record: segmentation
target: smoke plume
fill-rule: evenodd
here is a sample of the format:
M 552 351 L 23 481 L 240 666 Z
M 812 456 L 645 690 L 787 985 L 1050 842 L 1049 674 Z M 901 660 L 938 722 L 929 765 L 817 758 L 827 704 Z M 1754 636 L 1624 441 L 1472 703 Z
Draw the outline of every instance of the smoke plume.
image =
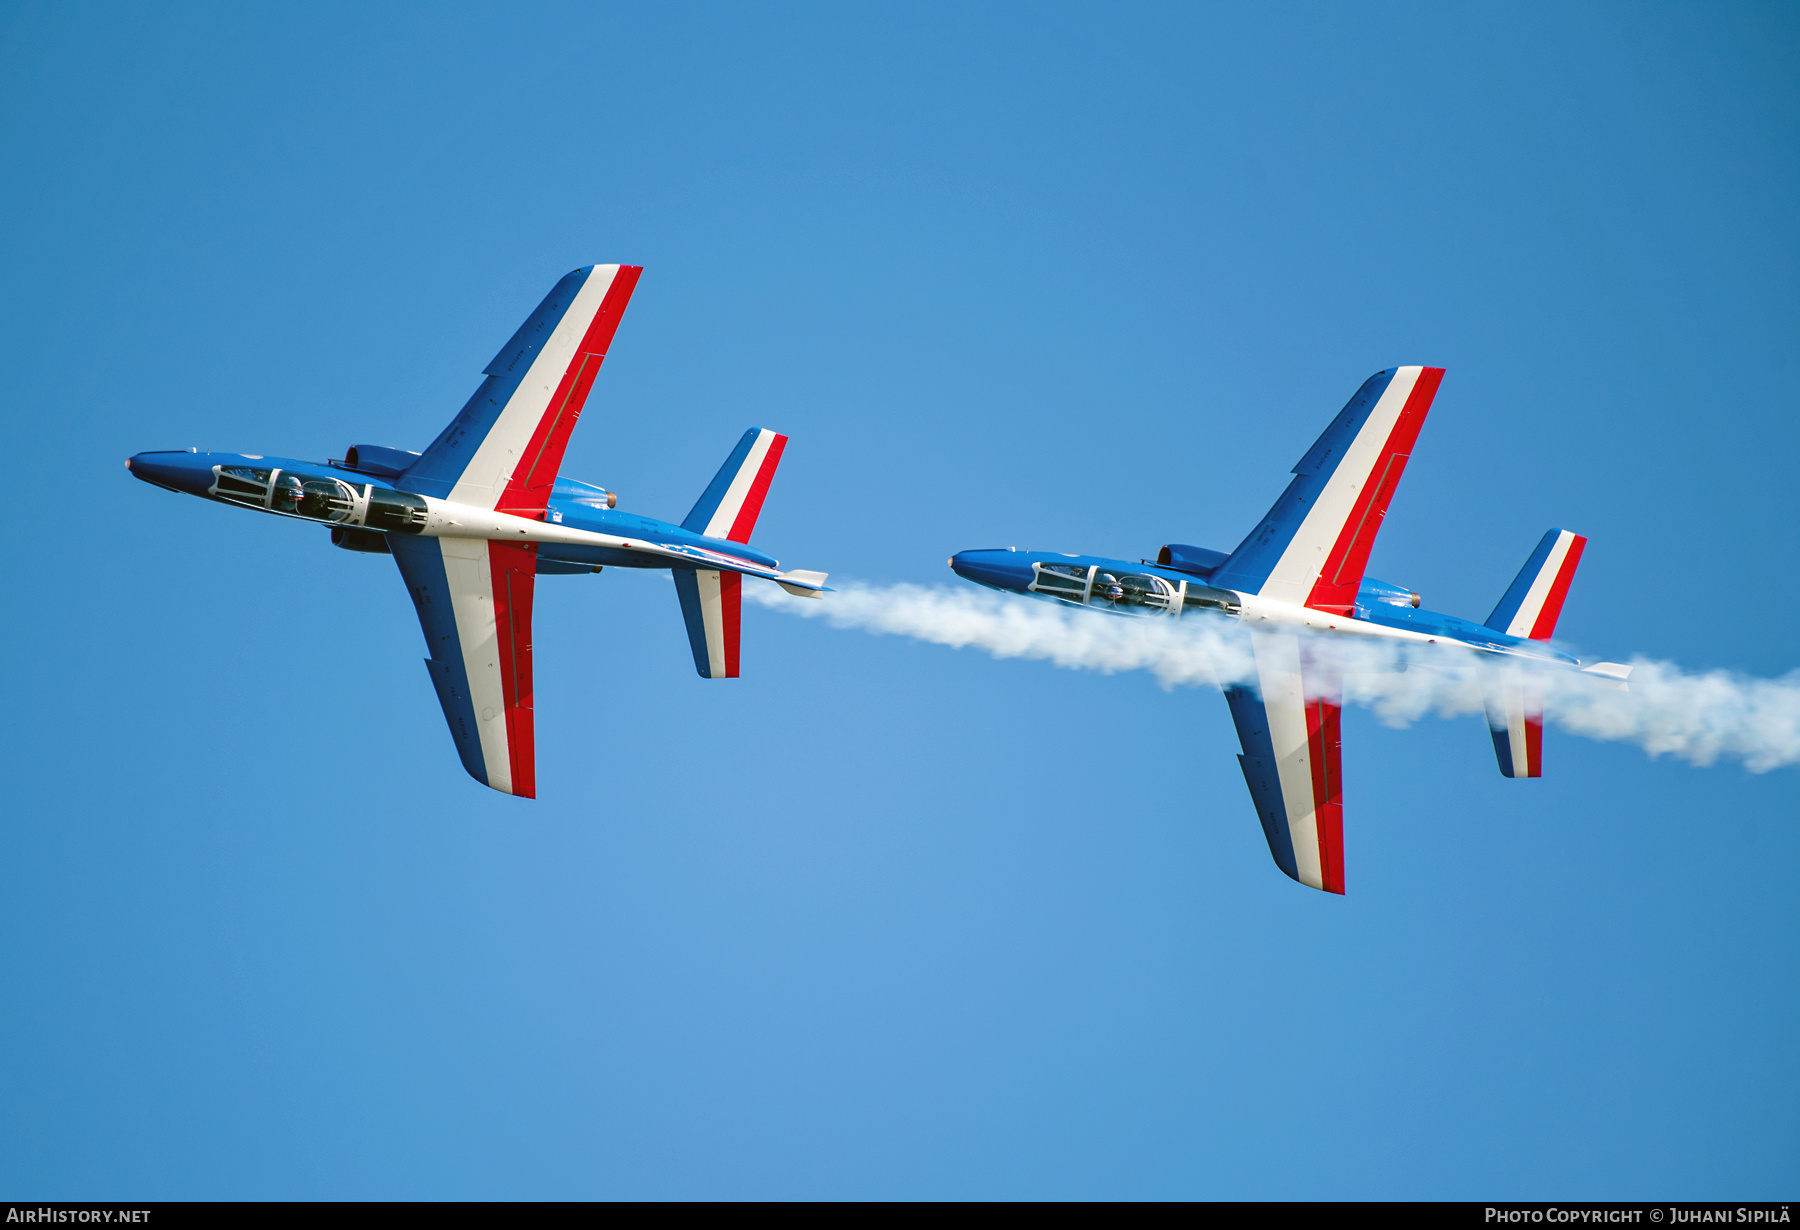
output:
M 903 636 L 956 648 L 975 648 L 998 658 L 1043 659 L 1060 667 L 1103 672 L 1146 670 L 1165 687 L 1202 686 L 1217 689 L 1256 681 L 1249 636 L 1237 621 L 1207 614 L 1179 620 L 1112 616 L 982 590 L 903 585 L 851 585 L 818 600 L 789 597 L 772 586 L 745 586 L 745 596 L 764 605 L 843 628 Z M 1527 667 L 1543 698 L 1546 721 L 1588 738 L 1632 742 L 1652 755 L 1672 755 L 1701 766 L 1732 757 L 1757 773 L 1800 763 L 1800 670 L 1778 679 L 1757 679 L 1721 671 L 1692 675 L 1669 663 L 1635 658 L 1628 691 L 1572 670 Z M 1484 684 L 1496 670 L 1519 668 L 1515 659 L 1500 660 L 1445 644 L 1421 647 L 1335 636 L 1321 639 L 1344 663 L 1344 702 L 1366 705 L 1386 724 L 1400 727 L 1431 713 L 1446 716 L 1484 712 Z

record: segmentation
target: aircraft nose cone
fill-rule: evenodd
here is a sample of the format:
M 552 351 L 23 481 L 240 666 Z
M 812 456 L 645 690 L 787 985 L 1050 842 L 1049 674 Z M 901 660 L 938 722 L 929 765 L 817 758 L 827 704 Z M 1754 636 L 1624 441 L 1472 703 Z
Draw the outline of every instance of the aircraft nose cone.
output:
M 993 588 L 1017 591 L 1022 591 L 1029 585 L 1031 570 L 1022 553 L 1009 549 L 986 549 L 960 552 L 950 558 L 949 565 L 956 574 L 964 579 Z
M 181 451 L 155 451 L 136 454 L 126 461 L 126 466 L 135 477 L 147 482 L 170 489 L 196 494 L 205 494 L 212 484 L 211 455 Z

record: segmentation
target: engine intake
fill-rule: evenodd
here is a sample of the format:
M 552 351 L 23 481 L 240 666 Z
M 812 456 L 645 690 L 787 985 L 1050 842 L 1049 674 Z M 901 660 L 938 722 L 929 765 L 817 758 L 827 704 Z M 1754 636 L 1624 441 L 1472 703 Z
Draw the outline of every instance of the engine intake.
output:
M 1161 547 L 1156 561 L 1159 566 L 1167 567 L 1203 578 L 1208 577 L 1229 558 L 1227 553 L 1201 547 L 1183 544 L 1168 544 Z
M 384 446 L 360 444 L 352 446 L 347 450 L 342 464 L 349 469 L 381 477 L 395 477 L 402 474 L 422 456 L 418 453 Z

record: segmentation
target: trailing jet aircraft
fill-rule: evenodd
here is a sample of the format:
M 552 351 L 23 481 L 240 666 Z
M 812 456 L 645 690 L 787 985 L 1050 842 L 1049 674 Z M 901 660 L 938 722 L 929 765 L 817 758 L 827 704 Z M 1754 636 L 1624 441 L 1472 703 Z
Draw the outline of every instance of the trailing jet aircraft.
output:
M 1416 644 L 1447 641 L 1508 660 L 1487 685 L 1487 715 L 1501 774 L 1515 778 L 1541 776 L 1542 702 L 1525 662 L 1586 670 L 1608 686 L 1621 687 L 1630 667 L 1581 661 L 1548 644 L 1587 540 L 1562 529 L 1548 531 L 1484 625 L 1421 609 L 1417 592 L 1363 576 L 1371 548 L 1443 375 L 1443 369 L 1401 366 L 1370 377 L 1292 471 L 1296 477 L 1256 527 L 1231 554 L 1177 543 L 1162 546 L 1155 564 L 1013 549 L 964 551 L 948 561 L 959 576 L 988 587 L 1115 613 L 1181 618 L 1185 613 L 1206 612 L 1237 618 L 1248 626 L 1257 676 L 1254 685 L 1229 687 L 1225 693 L 1242 747 L 1240 763 L 1275 863 L 1292 879 L 1327 892 L 1344 893 L 1340 755 L 1341 663 L 1330 634 Z
M 615 492 L 558 476 L 566 446 L 639 277 L 640 267 L 601 264 L 564 276 L 484 370 L 487 380 L 424 453 L 357 444 L 340 460 L 312 462 L 252 454 L 146 451 L 125 462 L 135 476 L 157 486 L 271 514 L 330 526 L 331 542 L 350 551 L 392 554 L 411 593 L 431 655 L 426 663 L 463 765 L 474 779 L 504 794 L 536 797 L 531 620 L 536 576 L 600 572 L 604 566 L 670 569 L 700 677 L 738 677 L 742 576 L 767 578 L 796 596 L 820 596 L 826 573 L 781 570 L 776 559 L 748 544 L 787 438 L 760 427 L 748 430 L 682 523 L 674 525 L 617 511 Z

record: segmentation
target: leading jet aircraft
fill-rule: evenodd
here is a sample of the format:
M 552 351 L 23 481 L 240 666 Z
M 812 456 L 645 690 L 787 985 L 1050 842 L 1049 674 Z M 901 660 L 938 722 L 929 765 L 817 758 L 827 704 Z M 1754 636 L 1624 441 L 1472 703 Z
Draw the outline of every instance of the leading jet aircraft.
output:
M 616 511 L 616 493 L 558 475 L 567 444 L 642 270 L 635 266 L 599 265 L 575 270 L 562 278 L 487 367 L 475 395 L 422 454 L 372 444 L 351 446 L 343 459 L 313 462 L 253 454 L 167 451 L 138 453 L 125 463 L 133 475 L 156 486 L 274 515 L 329 526 L 332 543 L 350 551 L 392 554 L 413 600 L 431 655 L 426 664 L 463 765 L 476 780 L 502 793 L 535 798 L 532 615 L 537 576 L 600 572 L 604 566 L 670 569 L 700 677 L 738 677 L 742 577 L 766 577 L 796 596 L 820 597 L 826 573 L 781 570 L 776 559 L 748 544 L 787 438 L 761 427 L 748 430 L 682 523 L 675 525 Z
M 1109 612 L 1177 618 L 1201 611 L 1236 618 L 1248 626 L 1256 670 L 1255 684 L 1225 689 L 1242 749 L 1241 766 L 1273 859 L 1286 875 L 1315 889 L 1344 893 L 1340 753 L 1341 657 L 1330 649 L 1333 637 L 1355 637 L 1408 645 L 1450 641 L 1506 662 L 1485 684 L 1487 717 L 1501 774 L 1511 779 L 1541 776 L 1542 702 L 1526 663 L 1585 670 L 1605 686 L 1621 687 L 1631 668 L 1610 662 L 1587 665 L 1549 643 L 1587 539 L 1561 529 L 1549 529 L 1483 625 L 1423 609 L 1417 592 L 1364 576 L 1366 562 L 1444 371 L 1416 366 L 1385 370 L 1369 378 L 1295 467 L 1293 481 L 1254 530 L 1230 553 L 1182 544 L 1163 545 L 1155 563 L 1012 549 L 964 551 L 948 561 L 959 576 L 992 588 Z

